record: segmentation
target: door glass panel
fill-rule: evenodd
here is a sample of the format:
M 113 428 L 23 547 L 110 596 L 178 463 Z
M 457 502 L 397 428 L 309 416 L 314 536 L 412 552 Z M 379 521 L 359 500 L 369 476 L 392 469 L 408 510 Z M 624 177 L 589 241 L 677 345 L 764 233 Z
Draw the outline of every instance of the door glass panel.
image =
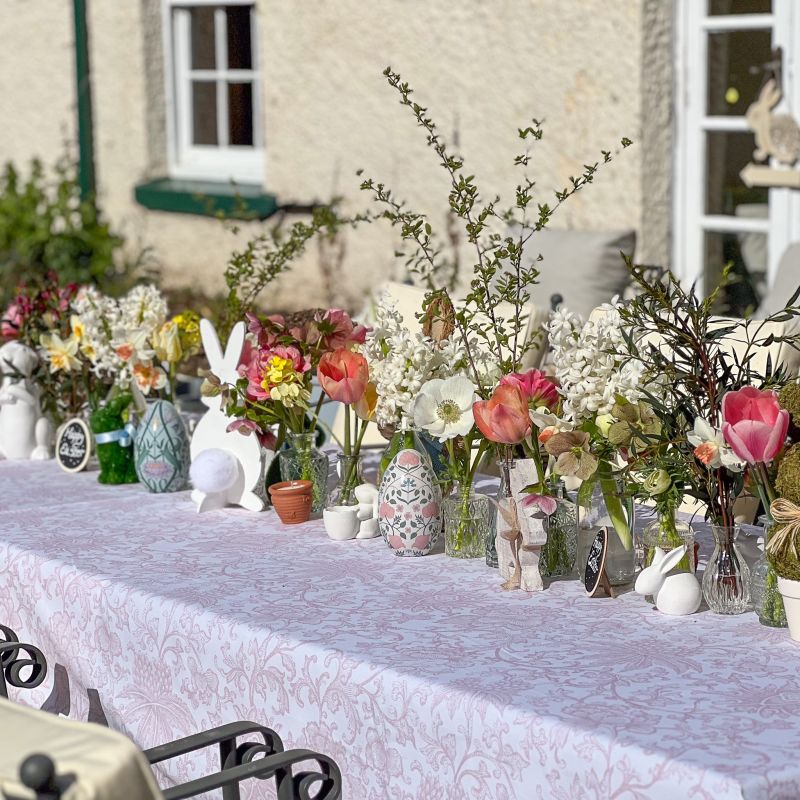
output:
M 218 145 L 217 128 L 217 110 L 216 83 L 207 81 L 192 81 L 192 90 L 193 141 L 195 145 Z
M 724 266 L 731 262 L 732 268 L 729 284 L 722 292 L 715 312 L 727 314 L 742 315 L 755 309 L 764 293 L 765 280 L 767 265 L 767 234 L 743 232 L 732 233 L 706 232 L 705 237 L 705 293 L 710 293 L 719 284 Z
M 226 9 L 227 15 L 227 33 L 228 65 L 230 69 L 253 69 L 251 38 L 251 6 L 231 6 Z
M 771 30 L 712 33 L 708 37 L 708 86 L 707 111 L 708 115 L 743 116 L 750 104 L 756 100 L 764 78 L 764 65 L 772 60 Z
M 191 18 L 190 22 L 191 36 L 191 69 L 215 69 L 215 32 L 214 19 L 215 9 L 211 7 L 197 7 L 190 10 Z
M 253 133 L 252 83 L 228 83 L 229 136 L 230 145 L 250 146 L 254 144 Z
M 753 151 L 755 147 L 755 136 L 750 133 L 708 132 L 706 136 L 706 147 L 707 165 L 705 210 L 707 214 L 721 214 L 752 218 L 766 218 L 768 214 L 769 193 L 767 187 L 756 187 L 748 188 L 741 179 L 740 173 L 745 166 L 753 160 Z
M 708 14 L 712 16 L 717 15 L 727 15 L 757 13 L 770 13 L 772 10 L 772 4 L 771 0 L 709 0 L 709 5 Z

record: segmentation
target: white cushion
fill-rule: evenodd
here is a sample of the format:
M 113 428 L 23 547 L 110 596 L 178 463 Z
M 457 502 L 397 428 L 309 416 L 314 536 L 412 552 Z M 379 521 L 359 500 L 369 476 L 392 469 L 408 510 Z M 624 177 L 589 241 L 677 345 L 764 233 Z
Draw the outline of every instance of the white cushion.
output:
M 546 228 L 532 236 L 526 245 L 525 265 L 533 264 L 540 253 L 542 257 L 537 266 L 540 271 L 538 284 L 531 289 L 532 300 L 538 307 L 550 309 L 553 295 L 562 295 L 564 306 L 586 318 L 596 306 L 609 301 L 616 295 L 622 295 L 628 283 L 629 273 L 619 251 L 632 258 L 635 247 L 635 231 L 610 231 L 602 232 L 563 230 Z

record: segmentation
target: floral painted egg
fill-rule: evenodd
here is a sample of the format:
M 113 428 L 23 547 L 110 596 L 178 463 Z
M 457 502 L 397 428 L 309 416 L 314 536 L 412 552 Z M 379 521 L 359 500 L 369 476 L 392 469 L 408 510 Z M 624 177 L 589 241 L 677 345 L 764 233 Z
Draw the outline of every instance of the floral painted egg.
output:
M 378 505 L 378 519 L 379 529 L 388 546 L 399 556 L 419 556 L 428 554 L 438 539 L 441 529 L 441 495 L 429 458 L 413 449 L 404 449 L 397 453 L 384 473 L 379 490 Z
M 134 441 L 135 467 L 140 481 L 152 492 L 159 493 L 181 491 L 187 487 L 190 462 L 190 441 L 183 421 L 174 405 L 166 400 L 158 400 L 148 404 L 147 412 L 137 427 Z

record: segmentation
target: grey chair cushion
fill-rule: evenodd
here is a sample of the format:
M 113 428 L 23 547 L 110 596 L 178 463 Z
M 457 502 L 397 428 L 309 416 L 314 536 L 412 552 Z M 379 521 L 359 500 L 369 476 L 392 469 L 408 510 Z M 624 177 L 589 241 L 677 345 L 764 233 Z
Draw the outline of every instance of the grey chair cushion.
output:
M 628 284 L 628 271 L 619 251 L 633 258 L 636 238 L 634 231 L 583 231 L 552 229 L 545 229 L 533 235 L 526 246 L 526 263 L 530 264 L 541 254 L 539 283 L 531 292 L 533 302 L 540 307 L 549 308 L 552 296 L 560 293 L 566 307 L 586 318 L 597 305 L 610 301 L 613 296 L 623 294 Z
M 755 316 L 757 318 L 762 319 L 783 309 L 788 301 L 800 285 L 800 242 L 791 245 L 784 253 L 780 260 L 775 279 L 767 295 L 762 302 Z

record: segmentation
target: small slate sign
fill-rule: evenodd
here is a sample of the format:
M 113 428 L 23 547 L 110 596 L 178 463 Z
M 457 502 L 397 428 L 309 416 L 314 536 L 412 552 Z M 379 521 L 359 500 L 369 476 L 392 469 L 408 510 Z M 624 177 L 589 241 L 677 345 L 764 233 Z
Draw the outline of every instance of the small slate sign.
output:
M 615 597 L 614 591 L 608 579 L 605 569 L 605 562 L 607 554 L 608 540 L 608 529 L 603 527 L 596 535 L 590 547 L 584 573 L 584 584 L 587 594 L 591 597 L 595 597 L 601 587 L 609 597 Z
M 56 444 L 56 459 L 63 470 L 70 472 L 78 472 L 86 468 L 91 455 L 92 435 L 86 422 L 79 418 L 73 418 L 66 422 L 59 433 Z

